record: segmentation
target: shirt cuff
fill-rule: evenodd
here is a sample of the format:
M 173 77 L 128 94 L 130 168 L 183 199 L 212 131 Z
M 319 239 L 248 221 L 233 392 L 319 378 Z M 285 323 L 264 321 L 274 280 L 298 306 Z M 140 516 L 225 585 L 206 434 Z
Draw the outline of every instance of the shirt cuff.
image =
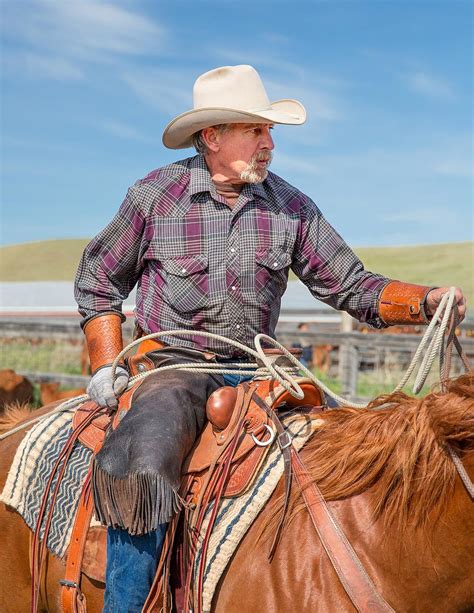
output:
M 84 327 L 87 323 L 96 318 L 108 314 L 112 314 L 120 316 L 122 324 L 126 321 L 126 317 L 122 312 L 114 310 L 105 310 L 107 311 L 103 311 L 97 312 L 91 315 L 86 316 L 80 323 L 81 328 L 84 329 Z

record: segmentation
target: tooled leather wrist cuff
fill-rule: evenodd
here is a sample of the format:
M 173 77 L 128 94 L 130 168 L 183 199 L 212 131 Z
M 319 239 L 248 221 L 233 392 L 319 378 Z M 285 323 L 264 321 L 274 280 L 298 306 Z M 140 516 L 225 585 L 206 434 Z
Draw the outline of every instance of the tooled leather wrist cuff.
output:
M 379 298 L 379 315 L 384 322 L 388 325 L 407 324 L 424 324 L 428 323 L 428 318 L 426 315 L 424 307 L 426 297 L 432 287 L 400 282 L 401 281 L 392 281 L 383 288 Z
M 95 317 L 87 322 L 84 327 L 84 331 L 88 348 L 91 366 L 91 371 L 93 375 L 101 367 L 112 363 L 123 348 L 121 324 L 121 318 L 120 314 L 110 313 Z

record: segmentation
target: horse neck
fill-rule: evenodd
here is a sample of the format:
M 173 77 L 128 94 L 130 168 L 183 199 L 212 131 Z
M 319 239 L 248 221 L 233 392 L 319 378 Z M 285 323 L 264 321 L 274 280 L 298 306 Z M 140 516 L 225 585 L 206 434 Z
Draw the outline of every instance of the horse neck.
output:
M 457 475 L 453 493 L 440 509 L 432 509 L 427 515 L 425 524 L 421 527 L 414 527 L 409 524 L 401 531 L 395 523 L 389 527 L 383 527 L 383 520 L 378 522 L 371 536 L 376 535 L 377 543 L 367 541 L 364 545 L 366 555 L 370 557 L 370 563 L 376 568 L 375 573 L 383 583 L 382 592 L 397 610 L 409 610 L 416 603 L 423 603 L 424 610 L 467 610 L 472 603 L 468 600 L 472 591 L 472 575 L 470 571 L 474 566 L 474 517 L 471 498 L 460 478 Z M 474 478 L 474 451 L 463 457 L 463 463 L 470 476 Z M 354 497 L 362 504 L 370 501 L 370 494 Z

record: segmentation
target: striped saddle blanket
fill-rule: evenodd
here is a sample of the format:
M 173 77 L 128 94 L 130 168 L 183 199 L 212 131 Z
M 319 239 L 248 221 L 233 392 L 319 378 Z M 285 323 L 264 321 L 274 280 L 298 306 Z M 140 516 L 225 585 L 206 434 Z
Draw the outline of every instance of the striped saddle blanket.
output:
M 73 410 L 69 410 L 46 416 L 28 431 L 17 450 L 6 481 L 0 500 L 15 509 L 23 518 L 30 529 L 35 530 L 44 493 L 54 465 L 72 431 Z M 50 551 L 61 558 L 65 556 L 69 542 L 83 484 L 92 456 L 92 451 L 78 442 L 74 448 L 59 489 L 48 537 L 47 545 Z M 56 483 L 56 476 L 50 491 L 54 490 Z M 40 536 L 45 532 L 43 527 Z M 50 511 L 47 505 L 46 512 Z
M 31 529 L 35 528 L 44 491 L 56 460 L 71 433 L 73 411 L 66 411 L 45 417 L 26 434 L 17 451 L 6 481 L 0 500 L 13 508 L 20 514 Z M 210 610 L 212 598 L 219 580 L 234 552 L 256 517 L 275 489 L 283 473 L 283 458 L 278 446 L 275 442 L 266 457 L 251 487 L 241 496 L 222 500 L 211 537 L 206 558 L 203 589 L 203 611 Z M 77 441 L 60 487 L 47 544 L 51 552 L 60 557 L 64 557 L 68 546 L 82 487 L 93 453 Z M 294 414 L 282 422 L 292 438 L 293 444 L 297 450 L 301 448 L 315 430 L 324 423 L 322 419 Z M 203 535 L 208 524 L 211 508 L 208 509 L 202 528 Z M 199 555 L 196 560 L 196 569 L 200 563 Z

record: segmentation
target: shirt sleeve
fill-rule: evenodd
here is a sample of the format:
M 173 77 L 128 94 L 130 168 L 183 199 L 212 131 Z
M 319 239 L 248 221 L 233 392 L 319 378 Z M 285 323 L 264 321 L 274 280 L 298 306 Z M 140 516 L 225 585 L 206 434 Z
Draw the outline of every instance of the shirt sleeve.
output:
M 74 291 L 79 312 L 83 317 L 82 326 L 91 318 L 103 312 L 118 312 L 125 321 L 122 311 L 122 303 L 128 296 L 138 280 L 142 270 L 141 255 L 144 250 L 144 233 L 146 216 L 141 206 L 137 188 L 131 186 L 118 212 L 110 224 L 91 241 L 84 250 L 76 275 Z
M 366 271 L 361 261 L 324 217 L 313 201 L 307 199 L 302 206 L 299 232 L 293 255 L 292 269 L 309 290 L 314 297 L 336 309 L 347 311 L 351 316 L 376 328 L 383 328 L 387 326 L 378 315 L 378 302 L 381 291 L 390 280 L 382 275 Z

